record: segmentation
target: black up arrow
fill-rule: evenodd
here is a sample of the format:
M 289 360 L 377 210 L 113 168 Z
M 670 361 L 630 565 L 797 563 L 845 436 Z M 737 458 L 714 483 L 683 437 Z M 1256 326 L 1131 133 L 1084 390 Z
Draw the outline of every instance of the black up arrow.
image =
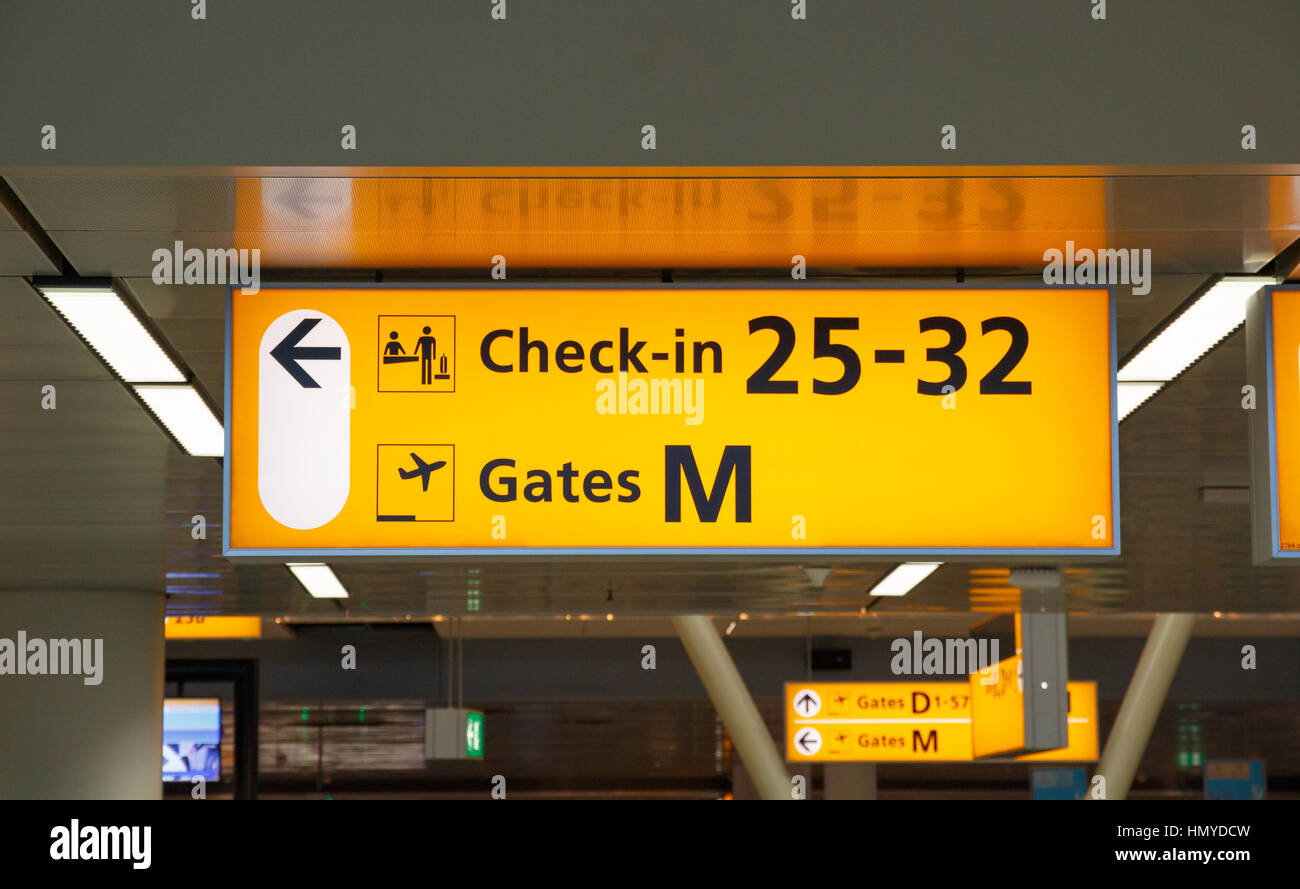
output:
M 806 712 L 810 710 L 810 706 L 814 703 L 813 699 L 806 692 L 796 703 L 800 708 Z
M 322 388 L 297 362 L 304 360 L 341 360 L 341 347 L 304 347 L 297 344 L 323 319 L 317 318 L 304 318 L 269 354 L 304 388 Z

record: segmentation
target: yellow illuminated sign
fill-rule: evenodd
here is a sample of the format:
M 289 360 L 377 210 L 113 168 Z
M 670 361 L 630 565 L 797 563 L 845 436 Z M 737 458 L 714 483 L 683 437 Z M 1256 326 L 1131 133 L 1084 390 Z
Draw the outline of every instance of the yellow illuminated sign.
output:
M 176 616 L 165 618 L 165 639 L 249 639 L 261 637 L 261 618 L 256 616 Z
M 977 759 L 972 746 L 971 688 L 966 682 L 803 683 L 786 683 L 784 701 L 786 758 L 790 762 L 969 762 Z M 1016 756 L 1006 761 L 1030 761 L 1090 762 L 1098 758 L 1097 699 L 1095 682 L 1069 681 L 1068 746 L 1062 749 Z M 1023 713 L 1014 717 L 1023 722 Z
M 972 704 L 972 744 L 974 757 L 981 758 L 1025 750 L 1026 744 L 1022 655 L 1021 640 L 1021 616 L 1018 612 L 1011 615 L 1013 654 L 986 669 L 970 674 L 969 686 Z M 1000 619 L 993 619 L 980 626 L 995 626 L 1006 621 L 1005 617 Z
M 1022 665 L 1022 657 L 1018 654 L 988 668 L 997 671 L 997 681 L 987 685 L 983 683 L 984 673 L 972 674 L 969 687 L 973 701 L 973 753 L 979 758 L 1011 753 L 1025 749 L 1025 722 Z
M 1117 554 L 1111 299 L 1107 289 L 936 287 L 882 289 L 814 286 L 740 287 L 523 287 L 501 286 L 272 288 L 231 294 L 227 427 L 227 554 L 262 556 L 602 553 L 904 555 Z
M 1247 320 L 1248 364 L 1258 403 L 1251 402 L 1252 444 L 1252 493 L 1255 505 L 1253 527 L 1254 558 L 1255 564 L 1284 563 L 1300 558 L 1300 462 L 1293 455 L 1300 453 L 1300 286 L 1267 287 L 1250 301 Z

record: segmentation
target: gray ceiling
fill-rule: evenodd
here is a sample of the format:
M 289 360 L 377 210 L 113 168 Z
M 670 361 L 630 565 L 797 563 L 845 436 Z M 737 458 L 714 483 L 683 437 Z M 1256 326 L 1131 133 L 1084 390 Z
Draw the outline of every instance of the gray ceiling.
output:
M 167 588 L 172 613 L 338 614 L 340 606 L 310 599 L 281 565 L 234 565 L 220 556 L 221 468 L 217 460 L 185 457 L 21 278 L 57 270 L 13 220 L 0 212 L 0 587 Z M 1120 426 L 1123 557 L 1078 565 L 1070 581 L 1070 607 L 1100 613 L 1178 611 L 1300 612 L 1300 576 L 1285 569 L 1251 568 L 1249 506 L 1200 502 L 1202 486 L 1248 486 L 1247 414 L 1239 406 L 1246 362 L 1239 332 Z M 340 564 L 335 569 L 353 597 L 345 604 L 352 616 L 465 612 L 467 568 L 481 568 L 481 609 L 486 614 L 601 612 L 657 614 L 685 611 L 856 611 L 868 602 L 864 592 L 890 565 L 844 563 L 818 591 L 797 565 L 724 562 L 668 565 L 607 560 L 598 562 Z M 152 250 L 181 238 L 189 246 L 231 246 L 236 237 L 232 177 L 27 175 L 5 179 L 57 247 L 81 275 L 113 274 L 125 283 L 218 404 L 222 397 L 224 288 L 213 286 L 158 286 L 149 279 Z M 1117 334 L 1121 356 L 1214 273 L 1255 271 L 1300 235 L 1300 177 L 1121 177 L 1105 180 L 1111 242 L 1152 245 L 1158 274 L 1150 294 L 1136 297 L 1121 287 Z M 1004 565 L 948 564 L 903 600 L 879 600 L 873 611 L 917 613 L 985 610 L 1005 601 Z M 268 267 L 303 268 L 332 233 L 303 231 L 299 256 L 291 241 L 263 263 Z M 210 532 L 206 542 L 190 539 L 190 516 L 205 514 Z M 42 385 L 57 386 L 57 410 L 41 408 Z M 989 270 L 988 276 L 1038 275 L 1039 268 Z M 934 231 L 936 251 L 954 233 Z

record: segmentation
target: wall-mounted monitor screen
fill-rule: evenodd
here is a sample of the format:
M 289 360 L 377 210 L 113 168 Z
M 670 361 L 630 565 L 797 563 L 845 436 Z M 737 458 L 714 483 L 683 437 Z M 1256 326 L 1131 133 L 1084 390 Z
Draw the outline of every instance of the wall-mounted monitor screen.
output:
M 169 698 L 164 700 L 163 715 L 163 781 L 192 781 L 196 776 L 212 782 L 220 781 L 221 771 L 220 743 L 221 739 L 221 701 L 216 698 Z

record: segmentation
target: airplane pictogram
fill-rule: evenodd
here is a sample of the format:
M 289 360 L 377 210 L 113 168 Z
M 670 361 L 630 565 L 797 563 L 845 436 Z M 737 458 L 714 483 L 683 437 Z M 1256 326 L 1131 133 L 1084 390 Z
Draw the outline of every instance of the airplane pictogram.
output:
M 420 476 L 422 484 L 422 490 L 427 492 L 431 473 L 446 466 L 447 460 L 438 460 L 428 464 L 414 452 L 410 452 L 410 456 L 415 462 L 415 468 L 408 470 L 399 467 L 398 472 L 401 478 L 409 480 Z

